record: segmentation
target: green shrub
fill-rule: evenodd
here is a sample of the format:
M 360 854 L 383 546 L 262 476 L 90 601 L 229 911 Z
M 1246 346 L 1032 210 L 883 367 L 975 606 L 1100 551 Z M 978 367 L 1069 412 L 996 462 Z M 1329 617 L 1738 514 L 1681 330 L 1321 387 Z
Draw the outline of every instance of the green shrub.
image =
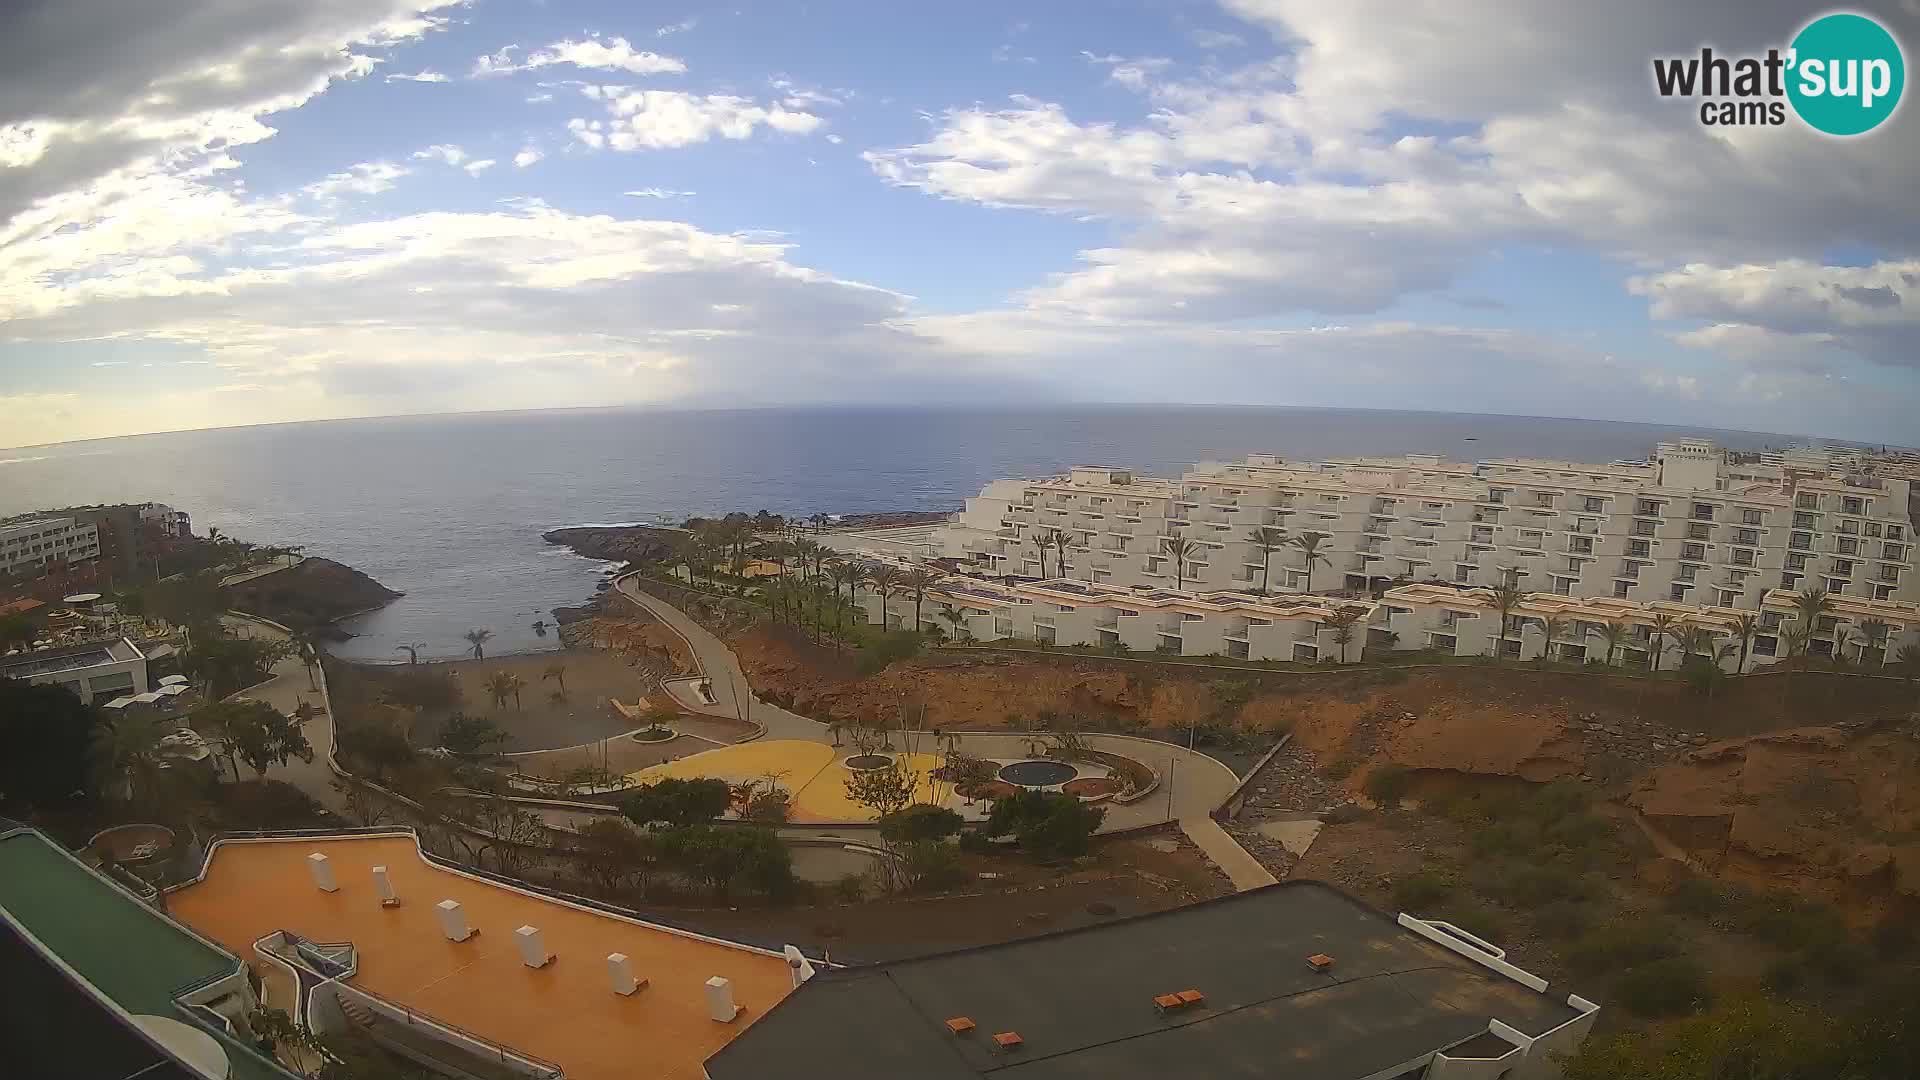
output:
M 1785 950 L 1835 948 L 1845 945 L 1848 936 L 1844 924 L 1832 909 L 1824 905 L 1806 902 L 1793 897 L 1751 893 L 1743 890 L 1730 890 L 1728 905 L 1714 922 L 1716 926 L 1749 936 Z
M 1539 932 L 1549 938 L 1561 941 L 1573 940 L 1588 932 L 1592 925 L 1591 913 L 1585 905 L 1572 901 L 1560 901 L 1543 905 L 1533 913 L 1534 925 Z
M 1014 835 L 1023 851 L 1040 858 L 1079 856 L 1087 851 L 1091 836 L 1104 818 L 1104 809 L 1088 806 L 1076 797 L 1059 793 L 1030 790 L 995 800 L 983 832 L 990 836 Z
M 1566 953 L 1565 958 L 1569 967 L 1582 974 L 1593 975 L 1636 967 L 1675 956 L 1678 950 L 1672 928 L 1657 922 L 1642 920 L 1631 923 L 1613 923 L 1599 927 L 1582 936 Z
M 1674 956 L 1650 962 L 1628 971 L 1614 985 L 1614 998 L 1629 1011 L 1645 1018 L 1662 1018 L 1682 1015 L 1711 1005 L 1711 993 L 1707 985 L 1705 970 L 1698 962 L 1686 957 Z
M 1496 940 L 1500 926 L 1496 914 L 1485 905 L 1465 895 L 1456 895 L 1441 907 L 1439 918 L 1483 939 L 1490 941 Z
M 1323 771 L 1328 778 L 1336 781 L 1343 780 L 1357 769 L 1360 763 L 1356 757 L 1349 755 L 1342 755 L 1327 766 Z
M 1477 890 L 1500 903 L 1519 909 L 1532 909 L 1551 903 L 1584 899 L 1589 891 L 1586 882 L 1577 871 L 1563 865 L 1527 863 L 1516 859 L 1488 865 L 1475 874 L 1474 883 Z
M 1725 906 L 1726 898 L 1719 886 L 1711 880 L 1699 877 L 1689 877 L 1679 882 L 1666 899 L 1667 908 L 1679 914 L 1700 918 L 1708 918 Z
M 1376 769 L 1369 775 L 1365 784 L 1365 793 L 1379 805 L 1389 807 L 1398 806 L 1407 793 L 1411 785 L 1411 774 L 1407 769 L 1394 765 L 1385 765 Z
M 856 670 L 863 676 L 877 673 L 896 661 L 910 659 L 921 652 L 923 640 L 920 634 L 905 630 L 895 630 L 877 635 L 857 649 L 856 660 Z
M 1323 822 L 1332 825 L 1344 825 L 1363 819 L 1366 815 L 1366 810 L 1354 803 L 1342 803 L 1321 815 Z
M 1402 911 L 1417 914 L 1432 909 L 1452 892 L 1453 883 L 1446 875 L 1430 870 L 1423 870 L 1399 879 L 1393 884 L 1392 893 L 1393 904 Z

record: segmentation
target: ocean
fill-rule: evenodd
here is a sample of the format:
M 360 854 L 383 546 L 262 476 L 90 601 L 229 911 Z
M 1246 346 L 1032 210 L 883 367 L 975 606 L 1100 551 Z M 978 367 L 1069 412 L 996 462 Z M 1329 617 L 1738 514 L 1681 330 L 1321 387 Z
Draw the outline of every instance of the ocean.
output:
M 407 595 L 386 608 L 342 625 L 356 637 L 334 648 L 342 656 L 393 661 L 398 644 L 424 642 L 423 656 L 458 656 L 466 629 L 492 629 L 490 653 L 556 649 L 557 638 L 531 630 L 553 608 L 590 598 L 605 566 L 539 539 L 549 528 L 765 509 L 790 515 L 954 508 L 993 478 L 1055 473 L 1075 464 L 1097 463 L 1173 475 L 1194 461 L 1272 452 L 1291 458 L 1432 452 L 1456 459 L 1537 456 L 1593 461 L 1645 456 L 1660 439 L 1700 435 L 1740 449 L 1798 444 L 1793 436 L 1581 420 L 1362 410 L 1092 406 L 1037 409 L 834 409 L 667 411 L 620 408 L 347 420 L 127 437 L 0 452 L 0 516 L 53 506 L 153 500 L 190 512 L 198 534 L 213 525 L 234 538 L 289 545 L 354 566 Z

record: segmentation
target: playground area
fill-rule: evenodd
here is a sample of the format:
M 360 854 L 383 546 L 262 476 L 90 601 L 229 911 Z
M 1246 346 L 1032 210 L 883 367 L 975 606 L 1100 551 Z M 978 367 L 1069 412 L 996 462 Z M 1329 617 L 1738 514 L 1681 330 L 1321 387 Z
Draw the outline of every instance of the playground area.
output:
M 846 782 L 859 766 L 882 767 L 896 761 L 917 777 L 913 801 L 945 806 L 970 818 L 982 817 L 989 804 L 984 800 L 970 800 L 956 793 L 952 784 L 931 778 L 945 757 L 937 753 L 887 751 L 864 755 L 851 748 L 801 740 L 766 740 L 710 750 L 670 761 L 630 774 L 631 782 L 643 784 L 671 777 L 680 779 L 713 778 L 736 784 L 771 778 L 792 793 L 789 820 L 794 824 L 827 825 L 871 822 L 875 813 L 847 798 Z M 1056 791 L 1069 780 L 1105 778 L 1107 770 L 1100 765 L 1012 759 L 997 763 L 1001 779 L 1015 785 Z

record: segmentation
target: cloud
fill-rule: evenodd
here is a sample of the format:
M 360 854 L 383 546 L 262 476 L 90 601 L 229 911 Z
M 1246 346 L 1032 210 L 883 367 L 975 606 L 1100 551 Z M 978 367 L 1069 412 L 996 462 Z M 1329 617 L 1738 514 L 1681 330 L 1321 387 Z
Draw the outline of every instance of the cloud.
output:
M 467 152 L 460 146 L 453 144 L 436 144 L 411 153 L 410 157 L 415 160 L 437 160 L 449 166 L 459 166 L 468 158 Z
M 646 90 L 587 86 L 582 93 L 604 104 L 607 120 L 570 119 L 567 127 L 577 140 L 591 148 L 630 151 L 679 147 L 707 141 L 715 137 L 737 140 L 750 138 L 758 128 L 769 128 L 785 134 L 803 135 L 816 130 L 824 121 L 813 113 L 791 110 L 780 104 L 762 105 L 745 98 L 728 95 L 698 95 L 678 91 Z
M 468 162 L 461 167 L 470 175 L 476 176 L 498 163 L 495 159 L 481 159 Z
M 1217 50 L 1243 47 L 1246 43 L 1244 38 L 1234 33 L 1203 28 L 1194 28 L 1187 32 L 1187 39 L 1202 49 Z
M 423 70 L 415 73 L 392 73 L 385 76 L 385 81 L 389 82 L 404 81 L 420 83 L 446 83 L 451 81 L 447 75 L 433 70 Z
M 524 61 L 515 62 L 511 54 L 519 48 L 511 45 L 476 60 L 472 73 L 475 77 L 499 76 L 557 65 L 566 65 L 588 69 L 626 72 L 643 75 L 684 73 L 687 65 L 680 59 L 634 48 L 625 37 L 603 38 L 596 33 L 582 39 L 563 40 L 528 53 Z
M 526 168 L 542 160 L 546 155 L 540 148 L 529 146 L 517 152 L 512 159 L 513 165 L 517 168 Z
M 1689 264 L 1677 269 L 1630 279 L 1629 290 L 1650 300 L 1651 314 L 1658 319 L 1704 321 L 1710 325 L 1675 335 L 1686 344 L 1798 366 L 1832 370 L 1839 350 L 1890 366 L 1920 367 L 1912 342 L 1920 328 L 1920 257 L 1861 266 L 1834 266 L 1796 259 L 1767 264 L 1724 266 Z
M 657 188 L 645 188 L 623 192 L 625 196 L 653 199 L 668 199 L 694 196 L 696 193 L 692 191 L 676 191 Z
M 349 194 L 374 194 L 391 189 L 397 180 L 410 174 L 411 170 L 386 160 L 355 164 L 345 171 L 334 173 L 301 189 L 306 194 L 317 200 L 332 201 Z
M 697 17 L 689 17 L 678 23 L 660 26 L 655 31 L 655 37 L 664 38 L 676 34 L 688 32 L 695 28 L 698 22 Z

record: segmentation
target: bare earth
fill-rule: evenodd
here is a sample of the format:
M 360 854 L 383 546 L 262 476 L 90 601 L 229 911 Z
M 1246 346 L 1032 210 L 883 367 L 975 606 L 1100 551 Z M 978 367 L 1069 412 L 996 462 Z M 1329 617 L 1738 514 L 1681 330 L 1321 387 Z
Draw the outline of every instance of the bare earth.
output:
M 435 663 L 433 667 L 453 672 L 464 693 L 464 712 L 485 716 L 513 737 L 504 749 L 509 752 L 556 748 L 591 742 L 627 731 L 634 726 L 609 706 L 610 697 L 631 705 L 650 694 L 650 682 L 619 656 L 588 649 L 569 649 L 556 652 Z M 518 708 L 510 698 L 504 708 L 495 708 L 484 683 L 492 673 L 505 670 L 525 680 Z M 541 676 L 554 663 L 565 664 L 566 701 L 552 701 L 558 683 Z

